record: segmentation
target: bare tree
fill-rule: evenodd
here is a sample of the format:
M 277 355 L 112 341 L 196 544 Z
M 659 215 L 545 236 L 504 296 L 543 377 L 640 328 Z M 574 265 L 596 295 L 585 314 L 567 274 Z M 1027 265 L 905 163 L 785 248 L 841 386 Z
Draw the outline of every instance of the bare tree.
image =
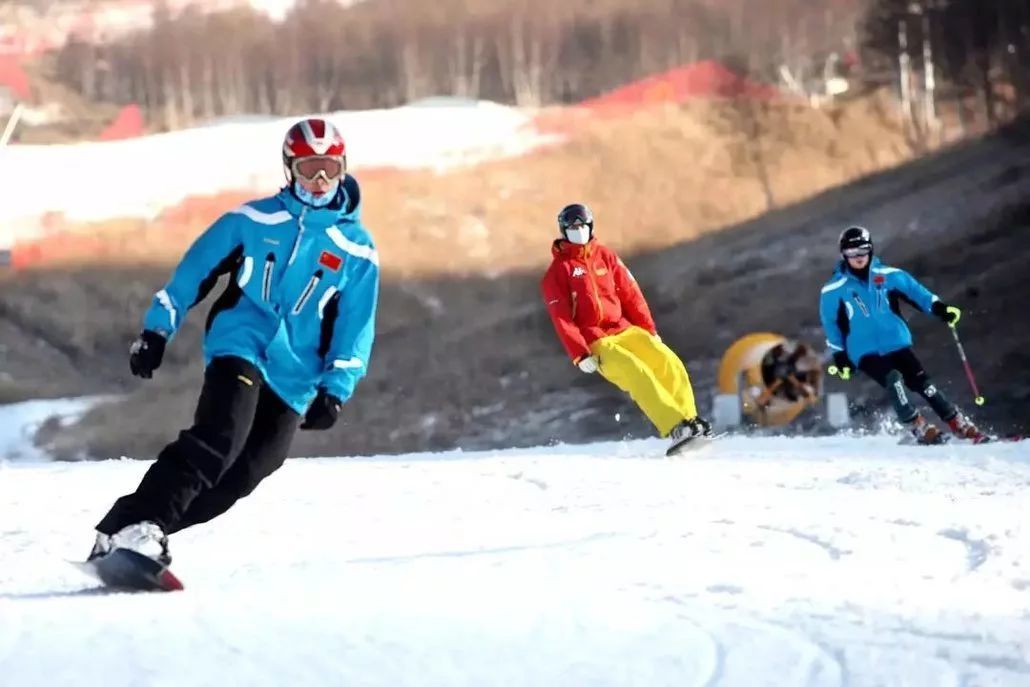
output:
M 935 127 L 941 106 L 951 104 L 941 98 L 948 93 L 955 101 L 953 105 L 965 127 L 970 114 L 964 100 L 967 94 L 975 92 L 986 126 L 994 127 L 1000 118 L 1011 118 L 1025 106 L 1025 85 L 1030 27 L 1030 2 L 1026 0 L 873 0 L 863 23 L 864 32 L 863 45 L 871 63 L 883 65 L 898 64 L 895 74 L 899 85 L 911 91 L 911 100 L 920 104 L 920 130 L 925 133 Z
M 479 97 L 480 89 L 480 80 L 485 57 L 485 41 L 482 36 L 473 34 L 468 27 L 459 26 L 454 31 L 455 35 L 448 61 L 449 91 L 456 96 L 475 98 Z
M 206 15 L 191 12 L 173 15 L 159 5 L 153 29 L 103 46 L 104 70 L 98 70 L 98 48 L 71 41 L 59 54 L 59 79 L 86 97 L 142 102 L 150 117 L 167 122 L 252 111 L 291 114 L 299 110 L 381 107 L 432 94 L 482 97 L 525 105 L 578 101 L 673 66 L 736 55 L 744 69 L 758 79 L 775 80 L 784 76 L 801 92 L 807 91 L 838 55 L 850 49 L 861 33 L 867 73 L 884 72 L 897 85 L 910 83 L 921 119 L 933 122 L 950 95 L 964 90 L 979 95 L 985 119 L 1000 116 L 1030 99 L 1026 77 L 1030 47 L 1030 0 L 743 0 L 649 0 L 644 4 L 619 0 L 436 0 L 426 3 L 390 0 L 345 5 L 332 0 L 300 0 L 280 24 L 246 8 Z M 921 18 L 912 13 L 912 4 L 927 8 Z M 899 46 L 899 27 L 903 28 L 908 49 Z M 911 82 L 901 73 L 911 68 Z

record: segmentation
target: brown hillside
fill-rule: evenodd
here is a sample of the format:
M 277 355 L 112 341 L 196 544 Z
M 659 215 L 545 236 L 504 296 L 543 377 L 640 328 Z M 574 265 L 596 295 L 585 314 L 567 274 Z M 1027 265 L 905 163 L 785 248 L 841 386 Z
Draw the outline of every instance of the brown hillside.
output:
M 963 338 L 988 402 L 976 415 L 998 431 L 1030 430 L 1025 410 L 1030 391 L 1024 294 L 1030 289 L 1024 262 L 1030 242 L 1025 180 L 1030 176 L 1027 129 L 1023 127 L 874 175 L 734 227 L 656 251 L 624 254 L 650 301 L 664 339 L 686 359 L 702 408 L 707 410 L 718 356 L 734 338 L 749 331 L 774 330 L 816 343 L 822 339 L 814 304 L 835 259 L 836 237 L 843 223 L 860 222 L 875 229 L 879 254 L 923 278 L 930 287 L 964 307 Z M 490 276 L 385 277 L 372 370 L 345 411 L 341 426 L 328 433 L 304 433 L 294 448 L 295 455 L 376 453 L 437 448 L 524 445 L 560 439 L 583 440 L 647 434 L 649 429 L 623 395 L 599 380 L 578 373 L 562 353 L 538 297 L 539 268 Z M 199 342 L 203 312 L 193 313 L 154 381 L 146 384 L 127 375 L 126 350 L 150 295 L 167 276 L 167 268 L 93 267 L 21 273 L 0 288 L 0 392 L 9 395 L 126 392 L 126 401 L 97 409 L 81 425 L 47 434 L 46 444 L 62 455 L 150 456 L 190 418 L 200 379 Z M 949 337 L 938 322 L 914 314 L 913 321 L 920 352 L 940 386 L 968 407 L 969 393 Z M 876 422 L 871 412 L 884 406 L 881 392 L 859 380 L 847 386 L 862 422 Z M 546 253 L 547 227 L 539 227 L 545 245 L 533 244 L 534 251 Z
M 665 247 L 759 215 L 774 206 L 786 205 L 909 159 L 913 155 L 900 129 L 891 120 L 880 97 L 871 96 L 819 111 L 798 103 L 736 104 L 729 102 L 696 102 L 647 110 L 616 119 L 598 118 L 564 109 L 548 113 L 543 121 L 569 131 L 568 143 L 524 156 L 439 175 L 429 172 L 356 172 L 363 188 L 365 221 L 377 240 L 387 273 L 408 276 L 438 274 L 490 273 L 537 264 L 549 258 L 548 239 L 556 233 L 554 218 L 561 206 L 577 200 L 593 206 L 601 237 L 623 250 L 637 251 Z M 93 257 L 124 264 L 175 261 L 185 247 L 216 215 L 247 197 L 236 193 L 208 199 L 195 199 L 144 227 L 137 219 L 73 228 L 88 239 L 51 241 L 46 247 L 48 257 L 71 262 Z

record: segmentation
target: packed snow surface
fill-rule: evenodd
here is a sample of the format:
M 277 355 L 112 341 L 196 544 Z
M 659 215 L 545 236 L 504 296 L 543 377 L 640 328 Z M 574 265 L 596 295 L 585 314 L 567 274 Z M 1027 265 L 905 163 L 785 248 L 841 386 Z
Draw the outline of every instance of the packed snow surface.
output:
M 7 462 L 0 469 L 0 681 L 5 687 L 45 685 L 363 685 L 762 686 L 915 685 L 932 687 L 1030 684 L 1030 457 L 1027 444 L 899 448 L 892 437 L 777 439 L 730 438 L 676 459 L 664 459 L 662 441 L 644 441 L 491 452 L 293 460 L 222 518 L 172 537 L 173 566 L 187 590 L 170 594 L 123 594 L 103 592 L 64 559 L 83 558 L 92 543 L 91 527 L 114 498 L 134 487 L 148 463 L 126 460 L 85 463 Z

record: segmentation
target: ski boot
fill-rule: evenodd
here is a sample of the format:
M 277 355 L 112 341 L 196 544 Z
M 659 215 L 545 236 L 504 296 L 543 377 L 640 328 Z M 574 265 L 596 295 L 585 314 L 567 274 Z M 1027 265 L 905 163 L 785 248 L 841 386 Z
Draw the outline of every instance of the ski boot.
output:
M 990 437 L 981 432 L 972 421 L 971 421 L 960 412 L 947 422 L 947 424 L 954 434 L 960 438 L 965 439 L 975 444 L 984 443 L 989 441 Z
M 169 552 L 167 536 L 157 524 L 149 521 L 139 523 L 127 526 L 114 535 L 107 535 L 98 531 L 94 546 L 87 560 L 91 560 L 105 555 L 114 549 L 119 548 L 132 550 L 156 561 L 166 567 L 170 565 L 172 559 Z
M 711 436 L 712 432 L 711 424 L 706 420 L 698 415 L 693 418 L 686 419 L 674 427 L 670 432 L 669 437 L 675 441 L 686 438 L 703 437 L 707 437 Z
M 97 532 L 96 539 L 92 549 L 86 561 L 91 561 L 97 558 L 104 556 L 112 550 L 111 540 L 110 536 L 101 532 Z
M 689 421 L 694 427 L 696 436 L 707 437 L 712 437 L 712 424 L 701 416 L 696 416 Z
M 673 428 L 670 432 L 669 437 L 672 441 L 666 455 L 671 455 L 677 452 L 684 447 L 692 440 L 696 438 L 706 438 L 712 436 L 712 431 L 711 424 L 706 420 L 697 415 L 693 418 L 684 420 Z
M 917 415 L 916 418 L 909 423 L 909 430 L 917 443 L 923 445 L 936 445 L 945 443 L 947 439 L 943 432 L 933 424 L 927 421 L 921 415 Z

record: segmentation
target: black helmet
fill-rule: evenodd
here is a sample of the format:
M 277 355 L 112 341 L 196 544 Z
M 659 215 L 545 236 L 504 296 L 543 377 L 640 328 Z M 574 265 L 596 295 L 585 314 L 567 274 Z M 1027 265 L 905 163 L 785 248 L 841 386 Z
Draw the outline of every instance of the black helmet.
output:
M 565 206 L 558 215 L 557 221 L 562 236 L 568 240 L 568 230 L 578 224 L 588 227 L 589 233 L 588 240 L 593 236 L 593 216 L 591 210 L 586 205 L 577 203 Z
M 850 226 L 841 233 L 839 239 L 839 249 L 842 255 L 846 257 L 848 252 L 854 255 L 872 254 L 874 246 L 870 232 L 866 228 L 859 226 Z

